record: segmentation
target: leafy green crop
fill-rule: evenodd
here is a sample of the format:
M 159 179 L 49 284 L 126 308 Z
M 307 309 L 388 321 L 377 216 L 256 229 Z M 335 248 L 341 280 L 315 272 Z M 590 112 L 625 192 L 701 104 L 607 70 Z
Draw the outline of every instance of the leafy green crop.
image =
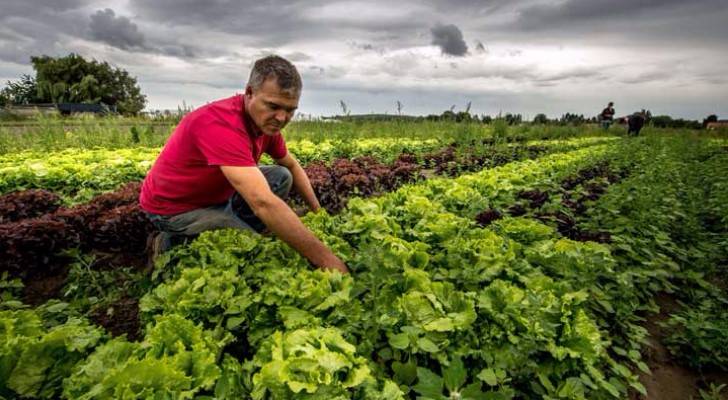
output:
M 73 318 L 62 324 L 47 330 L 43 326 L 41 318 L 33 311 L 27 310 L 0 311 L 0 395 L 5 396 L 19 395 L 30 398 L 57 398 L 62 380 L 68 375 L 73 367 L 80 361 L 103 339 L 104 335 L 100 328 L 90 326 L 86 321 Z
M 310 330 L 304 329 L 291 331 L 287 333 L 275 332 L 268 340 L 264 341 L 252 362 L 261 369 L 253 376 L 254 389 L 251 396 L 255 399 L 263 399 L 267 396 L 278 399 L 347 399 L 347 389 L 362 385 L 367 379 L 371 379 L 370 370 L 365 359 L 356 355 L 356 347 L 346 341 L 335 328 L 315 328 Z
M 131 399 L 166 398 L 191 399 L 198 391 L 212 389 L 221 375 L 221 369 L 217 365 L 217 360 L 223 346 L 231 340 L 231 336 L 213 334 L 176 315 L 157 317 L 154 326 L 150 327 L 145 338 L 141 343 L 129 342 L 122 338 L 114 339 L 97 348 L 88 358 L 74 369 L 73 373 L 64 383 L 63 396 L 70 399 Z

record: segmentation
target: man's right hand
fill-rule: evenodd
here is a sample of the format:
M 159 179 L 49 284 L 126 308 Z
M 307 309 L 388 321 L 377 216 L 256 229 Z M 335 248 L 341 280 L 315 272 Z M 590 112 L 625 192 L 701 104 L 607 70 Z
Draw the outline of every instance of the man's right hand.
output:
M 342 273 L 348 273 L 348 267 L 322 242 L 307 228 L 285 202 L 273 193 L 263 175 L 257 167 L 236 167 L 222 166 L 221 170 L 234 188 L 238 191 L 258 218 L 278 237 L 285 242 L 315 265 L 321 268 L 338 270 Z
M 323 269 L 332 270 L 337 270 L 343 274 L 348 274 L 349 270 L 344 262 L 335 255 L 323 263 L 319 266 Z

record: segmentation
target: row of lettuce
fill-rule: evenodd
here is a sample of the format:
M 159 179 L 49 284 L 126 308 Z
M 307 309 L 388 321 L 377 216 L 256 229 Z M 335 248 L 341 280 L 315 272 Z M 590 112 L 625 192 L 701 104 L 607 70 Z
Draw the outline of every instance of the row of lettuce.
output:
M 719 301 L 720 296 L 704 278 L 725 243 L 725 232 L 705 232 L 699 222 L 709 218 L 727 219 L 725 170 L 728 158 L 713 146 L 667 140 L 640 139 L 609 146 L 594 146 L 533 161 L 518 162 L 456 179 L 433 179 L 375 199 L 351 201 L 347 210 L 336 216 L 321 214 L 306 216 L 305 223 L 348 262 L 352 275 L 311 270 L 306 261 L 278 240 L 234 231 L 208 232 L 189 245 L 175 250 L 158 264 L 160 284 L 141 300 L 146 330 L 141 342 L 110 338 L 78 317 L 59 322 L 47 316 L 47 308 L 1 310 L 3 346 L 0 350 L 0 395 L 48 398 L 171 398 L 390 399 L 403 398 L 448 399 L 570 398 L 575 399 L 625 398 L 630 388 L 644 392 L 634 369 L 647 370 L 640 355 L 646 333 L 639 323 L 654 294 L 684 279 Z M 580 223 L 611 232 L 613 244 L 580 243 L 561 237 L 555 229 L 529 218 L 502 218 L 485 229 L 476 227 L 473 217 L 485 208 L 505 209 L 521 190 L 554 185 L 581 169 L 607 160 L 613 165 L 633 168 L 633 173 L 593 204 Z M 676 323 L 675 338 L 687 328 Z
M 61 195 L 67 203 L 77 203 L 87 201 L 100 193 L 116 189 L 122 184 L 143 179 L 159 153 L 159 148 L 140 148 L 123 149 L 70 149 L 52 153 L 24 152 L 0 156 L 0 194 L 27 189 L 45 189 Z M 378 138 L 347 142 L 326 140 L 316 143 L 306 140 L 291 142 L 287 145 L 291 151 L 303 165 L 319 161 L 327 162 L 337 158 L 351 158 L 367 155 L 375 155 L 380 162 L 391 162 L 403 153 L 422 154 L 441 149 L 449 144 L 437 139 L 418 140 L 406 139 Z M 562 146 L 568 143 L 597 143 L 614 139 L 602 137 L 589 137 L 562 141 L 535 141 L 528 144 L 543 146 Z

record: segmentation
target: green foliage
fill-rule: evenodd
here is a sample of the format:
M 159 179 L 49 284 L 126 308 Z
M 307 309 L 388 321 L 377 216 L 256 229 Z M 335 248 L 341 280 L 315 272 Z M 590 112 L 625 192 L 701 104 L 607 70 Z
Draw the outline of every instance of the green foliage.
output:
M 540 114 L 536 114 L 533 120 L 533 123 L 536 124 L 547 124 L 549 121 L 548 117 L 544 114 L 542 113 L 538 113 Z
M 72 368 L 88 354 L 102 339 L 104 335 L 99 328 L 93 327 L 83 320 L 71 318 L 66 322 L 47 330 L 43 327 L 41 318 L 36 312 L 27 310 L 0 311 L 0 396 L 13 396 L 18 395 L 30 398 L 58 398 L 62 380 L 70 374 Z
M 353 199 L 340 215 L 310 214 L 302 221 L 349 265 L 352 275 L 312 270 L 307 261 L 280 240 L 232 230 L 208 231 L 189 244 L 176 248 L 156 268 L 161 283 L 140 302 L 147 327 L 143 341 L 134 344 L 118 338 L 104 344 L 64 376 L 63 393 L 66 398 L 146 398 L 435 399 L 607 399 L 627 397 L 629 390 L 645 393 L 635 371 L 649 371 L 641 356 L 646 334 L 641 319 L 655 293 L 686 281 L 685 300 L 705 306 L 675 315 L 670 321 L 675 332 L 673 347 L 686 354 L 698 354 L 700 365 L 726 364 L 718 345 L 726 349 L 720 297 L 703 273 L 721 271 L 714 263 L 724 252 L 727 190 L 720 142 L 696 146 L 673 139 L 638 138 L 548 155 L 536 161 L 516 162 L 451 179 L 432 179 L 371 199 Z M 563 179 L 605 160 L 621 168 L 629 167 L 632 174 L 614 185 L 577 220 L 579 228 L 606 230 L 614 240 L 609 244 L 579 242 L 562 237 L 557 230 L 534 219 L 505 217 L 484 229 L 475 226 L 473 216 L 484 208 L 505 209 L 514 203 L 518 192 L 536 187 L 559 191 Z M 20 324 L 8 344 L 32 341 L 50 329 L 39 317 Z M 705 206 L 696 211 L 690 206 L 702 201 Z M 712 176 L 714 185 L 700 176 Z
M 87 313 L 93 310 L 111 307 L 122 297 L 138 298 L 148 291 L 152 281 L 144 273 L 136 271 L 129 267 L 109 269 L 99 269 L 93 256 L 77 257 L 77 261 L 71 264 L 62 291 L 63 300 L 71 303 L 71 307 L 79 313 Z
M 507 120 L 503 118 L 496 118 L 491 125 L 492 125 L 493 129 L 493 137 L 497 139 L 502 139 L 506 137 L 508 133 L 508 126 L 509 124 Z
M 157 318 L 154 325 L 150 327 L 142 343 L 129 342 L 122 338 L 112 340 L 99 347 L 84 361 L 75 368 L 72 375 L 64 382 L 63 394 L 66 399 L 139 399 L 172 397 L 182 399 L 191 399 L 199 391 L 212 389 L 221 375 L 221 371 L 216 362 L 223 346 L 231 340 L 230 336 L 213 334 L 176 315 L 171 315 Z
M 37 87 L 35 78 L 24 73 L 19 80 L 14 82 L 10 81 L 7 82 L 5 87 L 0 91 L 0 108 L 9 105 L 25 105 L 39 102 L 37 94 Z
M 356 354 L 356 347 L 345 340 L 338 330 L 331 328 L 298 329 L 287 333 L 276 332 L 264 342 L 253 360 L 253 364 L 261 369 L 253 376 L 254 388 L 252 394 L 252 399 L 276 398 L 274 399 L 348 399 L 348 390 L 362 385 L 366 380 L 371 379 L 370 370 L 365 359 Z
M 427 400 L 507 400 L 513 398 L 516 393 L 511 389 L 505 388 L 483 391 L 484 387 L 497 387 L 499 378 L 494 370 L 490 368 L 486 368 L 472 378 L 472 382 L 468 384 L 468 371 L 461 358 L 456 357 L 445 366 L 441 364 L 442 376 L 438 375 L 430 370 L 422 367 L 417 368 L 418 383 L 412 389 L 419 394 L 418 399 Z
M 671 315 L 669 319 L 664 323 L 664 327 L 670 332 L 665 341 L 670 351 L 686 364 L 696 369 L 708 369 L 712 368 L 728 370 L 728 300 L 724 298 L 713 299 L 707 298 L 696 304 L 692 304 Z
M 56 103 L 101 103 L 114 107 L 122 114 L 137 114 L 143 109 L 146 103 L 146 99 L 136 81 L 128 72 L 122 69 L 113 67 L 106 62 L 89 61 L 78 55 L 73 53 L 67 56 L 55 58 L 48 56 L 31 57 L 31 61 L 36 72 L 37 97 L 41 102 Z

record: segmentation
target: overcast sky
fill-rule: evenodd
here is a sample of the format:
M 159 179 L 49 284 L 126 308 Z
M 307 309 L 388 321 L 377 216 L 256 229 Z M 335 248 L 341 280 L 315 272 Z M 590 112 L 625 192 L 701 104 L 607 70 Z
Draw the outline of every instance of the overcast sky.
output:
M 610 99 L 615 102 L 618 116 L 643 108 L 677 117 L 702 118 L 712 113 L 728 119 L 728 0 L 403 0 L 395 1 L 275 0 L 238 1 L 226 0 L 138 0 L 116 1 L 66 0 L 3 0 L 0 10 L 0 81 L 16 79 L 23 73 L 32 73 L 28 57 L 43 54 L 59 56 L 74 52 L 122 67 L 137 77 L 150 109 L 173 109 L 184 103 L 195 106 L 242 91 L 253 60 L 271 52 L 286 57 L 298 67 L 305 83 L 299 111 L 319 116 L 340 113 L 340 99 L 355 113 L 396 113 L 396 100 L 404 104 L 403 114 L 439 113 L 455 105 L 456 112 L 472 102 L 471 112 L 494 115 L 501 111 L 519 113 L 529 118 L 541 111 L 552 117 L 568 112 L 596 115 Z

